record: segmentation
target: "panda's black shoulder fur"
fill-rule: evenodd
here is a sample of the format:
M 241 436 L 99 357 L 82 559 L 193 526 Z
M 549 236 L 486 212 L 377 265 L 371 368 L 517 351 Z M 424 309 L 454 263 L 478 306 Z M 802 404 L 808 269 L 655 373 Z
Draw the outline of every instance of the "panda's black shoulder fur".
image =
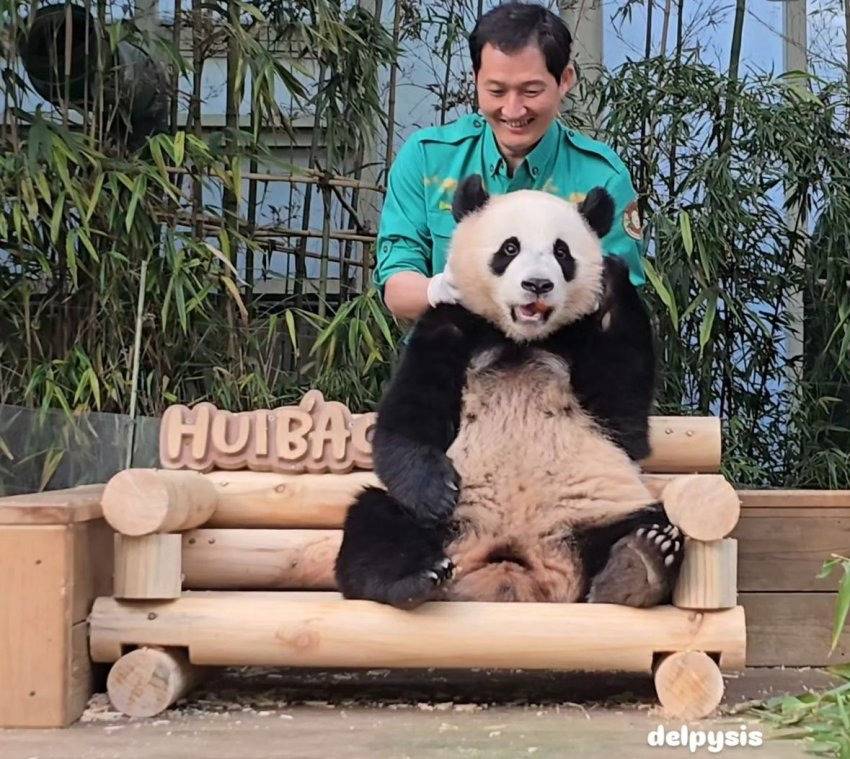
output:
M 568 361 L 573 389 L 582 407 L 592 415 L 600 426 L 633 460 L 643 459 L 650 454 L 648 422 L 654 395 L 656 366 L 654 339 L 649 316 L 637 290 L 630 281 L 628 267 L 617 257 L 605 257 L 603 300 L 597 312 L 561 330 L 544 341 L 544 347 Z

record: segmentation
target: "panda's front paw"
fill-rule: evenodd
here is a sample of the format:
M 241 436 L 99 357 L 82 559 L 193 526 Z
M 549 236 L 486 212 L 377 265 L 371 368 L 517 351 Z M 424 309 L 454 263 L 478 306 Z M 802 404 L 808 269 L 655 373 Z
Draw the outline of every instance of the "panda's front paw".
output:
M 461 480 L 450 459 L 440 450 L 423 448 L 415 459 L 410 461 L 405 469 L 386 484 L 390 495 L 398 501 L 417 523 L 428 526 L 442 525 L 447 523 L 453 513 L 459 497 Z
M 684 539 L 677 527 L 668 523 L 642 527 L 619 540 L 612 548 L 608 561 L 603 569 L 592 581 L 587 600 L 593 603 L 609 603 L 640 607 L 655 606 L 668 600 L 677 576 L 684 552 Z
M 397 608 L 412 609 L 429 600 L 438 600 L 443 597 L 444 587 L 452 580 L 455 570 L 455 565 L 449 558 L 443 557 L 424 570 L 412 574 L 399 580 L 388 589 L 386 601 Z

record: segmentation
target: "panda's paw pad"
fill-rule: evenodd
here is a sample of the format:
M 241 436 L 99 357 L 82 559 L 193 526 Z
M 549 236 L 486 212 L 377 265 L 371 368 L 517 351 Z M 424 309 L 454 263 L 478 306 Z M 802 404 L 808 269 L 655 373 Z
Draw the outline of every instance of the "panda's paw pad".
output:
M 673 525 L 654 524 L 646 528 L 641 528 L 621 539 L 613 546 L 607 563 L 601 572 L 594 578 L 587 598 L 588 602 L 618 604 L 636 607 L 647 607 L 663 603 L 668 599 L 680 565 L 684 548 L 684 539 L 680 531 Z

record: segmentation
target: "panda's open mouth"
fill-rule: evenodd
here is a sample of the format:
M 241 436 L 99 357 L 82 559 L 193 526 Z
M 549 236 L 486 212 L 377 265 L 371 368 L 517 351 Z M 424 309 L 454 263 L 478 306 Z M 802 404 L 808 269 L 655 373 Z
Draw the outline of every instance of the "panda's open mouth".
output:
M 551 315 L 553 308 L 540 301 L 536 301 L 531 303 L 511 307 L 511 316 L 514 322 L 529 323 L 545 323 Z

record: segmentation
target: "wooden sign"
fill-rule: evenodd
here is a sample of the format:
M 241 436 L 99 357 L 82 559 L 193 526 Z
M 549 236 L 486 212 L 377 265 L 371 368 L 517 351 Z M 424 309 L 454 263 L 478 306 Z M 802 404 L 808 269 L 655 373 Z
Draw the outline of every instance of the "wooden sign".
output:
M 343 403 L 325 401 L 320 391 L 311 390 L 306 393 L 298 406 L 235 413 L 219 410 L 211 403 L 199 403 L 191 409 L 181 405 L 169 406 L 162 418 L 160 432 L 160 461 L 163 468 L 208 471 L 215 469 L 266 471 L 288 473 L 345 473 L 353 469 L 372 469 L 371 439 L 376 417 L 375 413 L 352 415 Z

